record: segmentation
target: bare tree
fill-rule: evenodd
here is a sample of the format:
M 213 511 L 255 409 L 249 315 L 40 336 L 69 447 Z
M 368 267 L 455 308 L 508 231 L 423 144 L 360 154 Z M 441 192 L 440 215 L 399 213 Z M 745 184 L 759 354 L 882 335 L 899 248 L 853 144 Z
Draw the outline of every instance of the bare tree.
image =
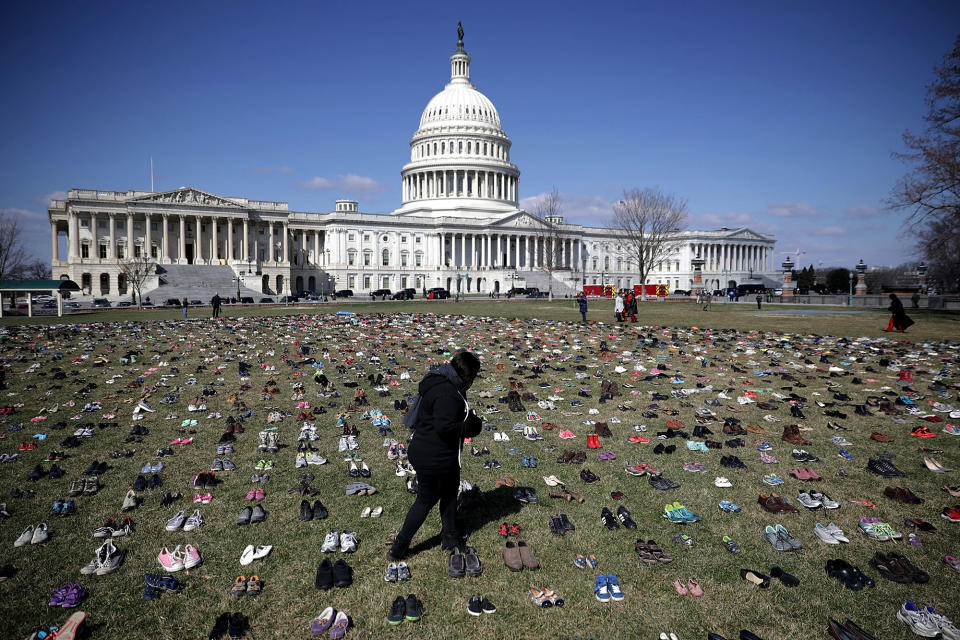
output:
M 533 212 L 539 219 L 539 228 L 535 235 L 541 247 L 542 257 L 540 269 L 548 274 L 548 299 L 553 302 L 553 273 L 564 268 L 563 257 L 564 238 L 560 228 L 562 212 L 562 203 L 560 195 L 555 186 L 550 193 L 546 194 L 537 200 L 533 207 Z
M 22 278 L 23 270 L 29 258 L 27 251 L 23 245 L 22 234 L 22 229 L 17 218 L 7 213 L 0 212 L 0 280 Z
M 676 232 L 686 223 L 686 200 L 670 194 L 665 194 L 659 188 L 625 189 L 622 199 L 612 205 L 614 213 L 610 227 L 613 235 L 619 243 L 621 255 L 638 271 L 642 292 L 648 273 L 667 258 L 681 243 Z
M 893 154 L 912 168 L 895 186 L 886 202 L 887 208 L 905 212 L 904 233 L 916 241 L 916 246 L 930 265 L 931 273 L 938 272 L 944 281 L 956 286 L 960 265 L 960 260 L 955 250 L 960 243 L 960 36 L 953 48 L 935 68 L 935 78 L 927 87 L 926 103 L 928 110 L 924 117 L 925 131 L 919 135 L 907 131 L 902 135 L 907 152 Z
M 142 307 L 142 287 L 154 272 L 155 264 L 152 258 L 146 255 L 142 255 L 125 259 L 119 261 L 119 265 L 121 272 L 126 278 L 128 283 L 134 291 L 137 301 L 138 307 Z
M 36 259 L 23 267 L 22 271 L 24 278 L 28 279 L 43 280 L 47 280 L 51 279 L 52 275 L 51 269 L 49 265 L 40 259 Z

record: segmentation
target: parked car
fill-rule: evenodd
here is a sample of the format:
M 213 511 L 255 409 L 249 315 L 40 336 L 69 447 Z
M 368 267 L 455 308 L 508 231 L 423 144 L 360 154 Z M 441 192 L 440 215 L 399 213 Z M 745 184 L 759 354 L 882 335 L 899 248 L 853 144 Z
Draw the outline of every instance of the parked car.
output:
M 198 299 L 192 299 L 188 301 L 191 306 L 201 306 L 204 304 L 202 300 Z
M 92 305 L 93 308 L 111 308 L 112 306 L 109 300 L 105 298 L 94 298 Z
M 78 302 L 67 302 L 65 303 L 64 304 L 64 308 L 73 310 L 74 309 L 79 309 L 80 307 L 80 303 Z
M 264 298 L 260 298 L 259 302 L 262 303 L 269 304 L 274 303 L 274 299 L 270 297 L 262 297 Z
M 528 287 L 523 290 L 524 294 L 528 295 L 536 293 L 539 293 L 540 291 L 538 287 Z
M 177 307 L 182 306 L 182 302 L 180 299 L 176 298 L 168 298 L 165 303 L 165 306 L 172 306 Z
M 140 306 L 145 308 L 148 307 L 155 307 L 154 303 L 151 301 L 143 301 Z
M 43 294 L 45 295 L 38 295 L 33 297 L 33 302 L 37 303 L 56 302 L 55 296 Z
M 531 299 L 546 298 L 550 297 L 548 292 L 542 292 L 538 290 L 526 295 L 526 298 Z
M 48 300 L 42 303 L 41 308 L 46 309 L 55 309 L 57 306 L 56 302 Z
M 133 303 L 130 301 L 119 301 L 116 306 L 119 307 L 132 307 Z
M 335 296 L 339 298 L 348 298 L 353 297 L 354 293 L 352 289 L 343 289 L 335 292 Z
M 398 300 L 412 300 L 416 295 L 416 289 L 412 288 L 406 288 L 398 291 L 393 295 L 393 299 Z
M 371 292 L 371 296 L 375 298 L 380 297 L 385 298 L 392 296 L 392 290 L 385 288 L 381 288 Z
M 526 288 L 522 287 L 513 287 L 507 291 L 507 296 L 511 296 L 526 295 Z
M 687 290 L 679 289 L 677 289 L 673 291 L 673 295 L 687 296 L 691 296 L 691 291 Z
M 299 301 L 299 297 L 295 295 L 285 296 L 280 297 L 278 301 L 280 303 L 292 304 Z
M 450 292 L 445 288 L 440 287 L 436 287 L 427 290 L 427 297 L 431 299 L 448 299 L 450 296 Z
M 255 302 L 254 301 L 253 297 L 247 296 L 240 298 L 240 303 L 245 304 L 252 304 Z

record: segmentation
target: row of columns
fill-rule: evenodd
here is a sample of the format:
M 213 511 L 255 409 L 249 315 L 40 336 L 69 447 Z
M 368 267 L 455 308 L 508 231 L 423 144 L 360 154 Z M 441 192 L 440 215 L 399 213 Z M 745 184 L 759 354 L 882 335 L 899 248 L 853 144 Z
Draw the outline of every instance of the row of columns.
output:
M 502 200 L 517 202 L 517 177 L 502 172 L 474 170 L 436 170 L 411 173 L 403 177 L 402 190 L 404 202 L 434 198 L 476 198 Z
M 703 271 L 770 271 L 774 270 L 772 246 L 752 244 L 702 243 L 704 244 L 692 244 L 690 250 L 692 256 L 699 254 L 704 261 Z
M 437 236 L 440 260 L 440 264 L 446 264 L 448 254 L 452 266 L 465 267 L 512 267 L 541 268 L 549 266 L 552 257 L 556 268 L 577 270 L 585 251 L 585 245 L 581 240 L 565 238 L 553 239 L 547 237 L 513 234 L 494 234 L 444 233 Z M 555 251 L 550 251 L 550 244 L 552 240 L 560 243 Z
M 142 215 L 144 221 L 143 246 L 152 256 L 153 236 L 151 222 L 158 222 L 162 225 L 158 260 L 161 264 L 186 261 L 187 232 L 186 227 L 189 220 L 193 220 L 194 236 L 194 261 L 225 259 L 229 261 L 240 260 L 246 262 L 259 258 L 257 254 L 251 255 L 250 226 L 248 218 L 197 215 L 112 213 L 105 214 L 89 213 L 92 258 L 98 257 L 100 240 L 98 223 L 104 216 L 108 218 L 109 236 L 106 259 L 117 260 L 116 223 L 120 216 L 125 217 L 126 235 L 126 256 L 131 257 L 135 254 L 134 215 Z M 267 224 L 269 244 L 265 260 L 271 262 L 280 257 L 279 262 L 288 262 L 290 230 L 287 222 L 255 222 L 254 225 Z M 298 252 L 305 258 L 309 256 L 311 243 L 315 264 L 322 264 L 321 238 L 322 230 L 301 230 Z M 80 214 L 68 211 L 67 233 L 68 261 L 80 260 Z M 54 261 L 60 261 L 57 222 L 51 220 L 52 257 Z M 170 227 L 172 220 L 176 218 L 179 225 L 177 255 L 174 259 Z M 226 221 L 226 241 L 223 254 L 220 250 L 219 225 Z M 275 229 L 277 225 L 281 226 L 282 246 L 277 257 Z M 210 224 L 210 231 L 205 236 L 201 230 L 205 220 Z M 254 240 L 253 244 L 255 253 L 260 245 Z

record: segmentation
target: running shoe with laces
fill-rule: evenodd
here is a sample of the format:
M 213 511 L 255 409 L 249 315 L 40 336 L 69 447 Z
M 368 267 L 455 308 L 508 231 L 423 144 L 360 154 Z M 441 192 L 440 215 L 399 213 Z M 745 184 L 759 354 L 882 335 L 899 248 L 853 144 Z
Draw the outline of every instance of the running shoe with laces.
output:
M 906 601 L 898 611 L 896 615 L 897 619 L 909 626 L 912 632 L 923 637 L 937 637 L 940 633 L 940 628 L 937 623 L 926 614 L 926 611 L 918 608 L 913 601 Z

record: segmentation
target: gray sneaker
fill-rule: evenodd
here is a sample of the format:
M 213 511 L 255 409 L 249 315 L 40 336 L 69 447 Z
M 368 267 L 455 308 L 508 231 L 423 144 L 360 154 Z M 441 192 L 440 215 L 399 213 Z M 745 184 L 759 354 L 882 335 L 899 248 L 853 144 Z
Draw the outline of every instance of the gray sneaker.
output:
M 31 540 L 31 544 L 39 544 L 45 542 L 49 539 L 49 535 L 48 526 L 44 523 L 37 525 L 34 531 Z
M 398 572 L 398 567 L 396 563 L 390 562 L 387 566 L 384 576 L 386 582 L 394 583 L 398 581 L 399 577 Z
M 24 546 L 31 543 L 32 538 L 35 530 L 34 526 L 30 525 L 24 531 L 15 541 L 14 544 L 15 547 L 19 547 Z
M 202 515 L 199 510 L 196 510 L 191 516 L 187 518 L 183 528 L 185 532 L 186 531 L 192 531 L 200 527 L 203 523 L 203 519 Z
M 220 471 L 224 470 L 223 462 L 220 458 L 215 458 L 211 465 L 211 471 Z
M 99 552 L 97 556 L 102 558 L 100 563 L 95 572 L 98 575 L 104 575 L 113 571 L 119 567 L 122 563 L 124 558 L 124 553 L 117 549 L 110 540 L 104 546 L 103 556 Z
M 80 569 L 80 573 L 83 575 L 91 575 L 95 574 L 102 561 L 103 550 L 105 545 L 103 545 L 95 551 L 95 555 L 91 561 Z
M 406 581 L 411 579 L 411 573 L 408 565 L 402 561 L 397 564 L 398 581 Z
M 180 529 L 184 524 L 186 517 L 184 511 L 179 511 L 170 519 L 166 522 L 165 529 L 168 531 L 175 531 Z
M 228 458 L 223 458 L 221 462 L 221 466 L 223 471 L 231 471 L 236 468 L 234 463 Z

